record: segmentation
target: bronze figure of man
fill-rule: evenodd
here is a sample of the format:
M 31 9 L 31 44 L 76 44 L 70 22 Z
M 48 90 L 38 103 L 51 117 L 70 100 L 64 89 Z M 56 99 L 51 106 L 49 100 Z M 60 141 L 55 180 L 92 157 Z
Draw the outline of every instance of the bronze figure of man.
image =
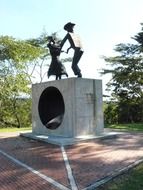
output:
M 61 45 L 61 50 L 63 46 L 66 41 L 68 40 L 70 44 L 70 46 L 67 51 L 68 54 L 69 49 L 72 48 L 74 49 L 74 54 L 72 62 L 72 69 L 75 75 L 77 75 L 77 77 L 82 77 L 81 71 L 78 66 L 78 63 L 83 53 L 81 42 L 79 36 L 76 34 L 75 34 L 73 29 L 75 25 L 74 23 L 69 22 L 64 26 L 64 30 L 68 31 L 67 32 L 66 36 L 64 38 L 61 42 L 60 47 Z

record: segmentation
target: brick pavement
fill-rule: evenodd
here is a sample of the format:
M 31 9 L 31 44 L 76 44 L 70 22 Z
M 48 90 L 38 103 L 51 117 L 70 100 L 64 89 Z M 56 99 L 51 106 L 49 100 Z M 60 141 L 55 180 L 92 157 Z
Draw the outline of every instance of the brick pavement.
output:
M 79 190 L 85 189 L 91 185 L 117 172 L 122 169 L 127 167 L 137 161 L 143 159 L 143 133 L 124 133 L 126 134 L 121 134 L 117 137 L 119 138 L 111 139 L 95 140 L 81 143 L 74 145 L 66 146 L 65 148 L 69 161 L 73 176 Z M 16 159 L 37 171 L 50 178 L 54 180 L 68 189 L 75 190 L 70 185 L 64 161 L 62 155 L 61 148 L 58 146 L 35 141 L 13 135 L 0 134 L 0 150 L 1 150 Z M 39 189 L 48 190 L 55 190 L 60 189 L 51 183 L 43 179 L 39 176 L 33 173 L 26 168 L 15 163 L 4 155 L 0 153 L 0 190 L 41 190 Z
M 2 155 L 0 157 L 0 190 L 59 190 L 56 187 L 48 183 L 48 182 L 34 174 L 30 172 L 24 168 L 14 163 Z
M 70 146 L 66 149 L 70 162 L 71 167 L 73 171 L 73 175 L 75 176 L 76 182 L 78 185 L 79 189 L 81 189 L 91 185 L 104 178 L 111 175 L 120 170 L 127 167 L 128 166 L 138 160 L 143 159 L 143 134 L 134 134 L 127 133 L 125 134 L 119 135 L 119 137 L 115 139 L 106 139 L 97 141 L 93 141 L 77 144 L 79 145 Z
M 16 159 L 40 172 L 45 175 L 68 187 L 69 185 L 66 170 L 63 159 L 61 151 L 59 147 L 59 146 L 52 145 L 39 142 L 16 136 L 17 137 L 13 137 L 3 138 L 0 141 L 0 149 Z

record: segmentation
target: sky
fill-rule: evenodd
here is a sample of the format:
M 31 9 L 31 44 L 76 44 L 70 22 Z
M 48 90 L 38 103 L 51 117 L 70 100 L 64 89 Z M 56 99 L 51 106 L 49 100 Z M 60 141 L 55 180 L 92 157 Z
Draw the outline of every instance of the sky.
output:
M 82 72 L 84 78 L 103 79 L 103 88 L 106 89 L 106 83 L 110 80 L 110 76 L 100 76 L 99 70 L 106 67 L 106 63 L 101 57 L 104 55 L 109 57 L 114 55 L 114 49 L 116 44 L 123 43 L 135 43 L 131 38 L 139 32 L 141 31 L 141 25 L 139 24 L 143 22 L 143 0 L 0 0 L 0 35 L 7 35 L 12 36 L 19 39 L 26 39 L 39 37 L 42 32 L 46 31 L 49 35 L 55 31 L 62 40 L 66 33 L 62 27 L 68 22 L 72 22 L 76 24 L 74 31 L 79 34 L 82 40 L 83 45 L 84 49 L 84 53 L 79 63 L 79 66 Z M 65 63 L 65 66 L 69 75 L 69 77 L 73 77 L 74 75 L 70 67 L 71 65 Z

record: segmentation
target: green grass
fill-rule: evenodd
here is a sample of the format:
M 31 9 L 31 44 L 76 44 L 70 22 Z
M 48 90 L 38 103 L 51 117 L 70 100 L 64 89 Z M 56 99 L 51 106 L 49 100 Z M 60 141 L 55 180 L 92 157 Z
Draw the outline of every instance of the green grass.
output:
M 140 124 L 134 123 L 132 124 L 116 124 L 106 125 L 105 128 L 109 128 L 117 130 L 126 131 L 130 131 L 143 132 L 143 123 L 138 123 Z
M 129 173 L 124 174 L 117 178 L 116 178 L 109 182 L 104 185 L 101 186 L 96 189 L 97 190 L 142 190 L 143 188 L 143 163 L 134 168 L 129 171 L 127 172 Z
M 32 130 L 32 128 L 31 127 L 19 128 L 12 128 L 6 127 L 8 128 L 0 128 L 0 133 L 3 132 L 16 132 L 23 131 Z

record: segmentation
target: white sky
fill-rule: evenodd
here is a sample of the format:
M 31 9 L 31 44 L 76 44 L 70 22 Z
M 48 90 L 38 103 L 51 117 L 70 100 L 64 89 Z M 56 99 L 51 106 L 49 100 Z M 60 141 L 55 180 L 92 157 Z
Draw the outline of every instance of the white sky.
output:
M 116 44 L 123 43 L 134 42 L 130 39 L 139 32 L 141 31 L 140 23 L 143 22 L 143 0 L 10 0 L 0 0 L 0 16 L 1 20 L 0 25 L 0 35 L 7 35 L 22 39 L 26 39 L 30 38 L 37 37 L 41 34 L 44 28 L 49 34 L 58 31 L 59 37 L 64 38 L 65 32 L 63 29 L 64 24 L 70 21 L 76 23 L 75 32 L 79 33 L 82 39 L 84 47 L 84 53 L 79 63 L 79 67 L 80 67 L 82 71 L 83 77 L 88 78 L 99 78 L 103 80 L 103 84 L 104 88 L 107 81 L 108 81 L 109 77 L 101 77 L 98 72 L 98 70 L 104 67 L 106 63 L 101 59 L 101 55 L 112 56 L 114 52 L 113 50 Z M 74 76 L 70 68 L 70 65 L 65 63 L 65 66 L 70 77 Z

